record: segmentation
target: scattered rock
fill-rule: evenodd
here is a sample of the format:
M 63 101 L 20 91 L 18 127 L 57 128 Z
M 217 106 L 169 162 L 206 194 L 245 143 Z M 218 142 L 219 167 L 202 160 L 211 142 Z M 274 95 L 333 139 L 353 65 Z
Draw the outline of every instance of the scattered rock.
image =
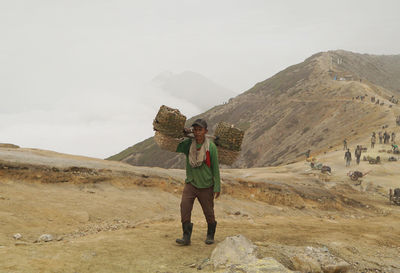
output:
M 211 266 L 211 263 L 209 258 L 204 259 L 199 265 L 198 264 L 197 270 L 201 270 L 207 268 L 205 267 Z
M 233 264 L 248 263 L 252 262 L 256 260 L 255 252 L 257 247 L 248 239 L 242 235 L 238 235 L 236 236 L 228 237 L 223 241 L 216 246 L 211 255 L 211 261 L 216 269 L 222 265 L 228 266 Z
M 287 273 L 292 271 L 288 270 L 281 264 L 274 259 L 269 257 L 261 259 L 256 258 L 257 247 L 252 242 L 242 235 L 236 235 L 238 236 L 227 237 L 223 242 L 219 243 L 213 251 L 211 255 L 210 263 L 214 266 L 214 270 L 219 270 L 215 272 L 243 272 L 247 273 L 266 272 Z M 223 271 L 224 269 L 228 270 Z
M 16 240 L 18 240 L 22 238 L 22 235 L 19 233 L 17 233 L 13 235 L 13 238 Z
M 37 241 L 40 242 L 48 242 L 53 241 L 53 236 L 50 234 L 42 234 L 38 239 Z
M 309 246 L 305 248 L 304 252 L 291 257 L 290 260 L 292 262 L 294 269 L 303 272 L 313 272 L 336 273 L 344 273 L 349 271 L 351 265 L 340 258 L 335 256 L 330 253 L 327 247 L 316 248 Z
M 286 268 L 281 264 L 271 257 L 267 257 L 262 259 L 257 259 L 256 261 L 246 264 L 238 264 L 232 265 L 228 270 L 222 271 L 225 273 L 237 272 L 252 273 L 264 272 L 283 273 L 289 273 L 294 272 Z

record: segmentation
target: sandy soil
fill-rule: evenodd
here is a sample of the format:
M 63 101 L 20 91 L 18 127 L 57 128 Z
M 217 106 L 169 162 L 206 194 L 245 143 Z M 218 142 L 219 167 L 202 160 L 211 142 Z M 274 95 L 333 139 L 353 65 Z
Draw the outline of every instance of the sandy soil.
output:
M 191 247 L 180 247 L 175 244 L 175 238 L 180 237 L 179 205 L 184 176 L 184 170 L 167 170 L 156 168 L 134 167 L 126 164 L 32 149 L 0 148 L 0 272 L 198 272 L 197 267 L 209 257 L 215 246 L 204 245 L 206 226 L 200 207 L 196 201 L 193 214 L 194 230 Z M 223 192 L 215 206 L 218 223 L 216 238 L 217 243 L 228 236 L 243 234 L 258 245 L 260 256 L 272 256 L 289 268 L 293 267 L 288 259 L 292 246 L 327 246 L 332 253 L 352 264 L 352 272 L 400 272 L 400 207 L 390 205 L 387 195 L 389 188 L 400 187 L 400 162 L 383 161 L 381 165 L 372 165 L 362 161 L 358 167 L 344 168 L 343 151 L 333 150 L 317 157 L 319 161 L 331 166 L 334 173 L 330 176 L 311 169 L 306 162 L 271 168 L 222 170 Z M 362 171 L 371 171 L 360 183 L 351 181 L 346 175 L 347 171 L 356 169 Z M 38 237 L 44 233 L 52 234 L 55 240 L 51 242 L 37 242 Z M 383 146 L 377 145 L 373 152 L 366 152 L 373 157 Z M 12 237 L 19 232 L 23 237 L 18 241 Z M 384 159 L 389 155 L 381 154 Z

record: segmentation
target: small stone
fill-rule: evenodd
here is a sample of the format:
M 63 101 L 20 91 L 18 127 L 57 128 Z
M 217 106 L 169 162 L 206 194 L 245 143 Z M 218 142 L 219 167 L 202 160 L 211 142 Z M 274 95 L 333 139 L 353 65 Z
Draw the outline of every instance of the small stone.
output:
M 17 233 L 13 235 L 13 238 L 16 240 L 18 240 L 22 238 L 22 235 L 19 233 Z
M 50 234 L 42 234 L 38 239 L 37 241 L 42 242 L 48 242 L 53 240 L 53 236 Z
M 236 211 L 234 214 L 236 215 L 240 215 L 242 213 L 240 211 Z

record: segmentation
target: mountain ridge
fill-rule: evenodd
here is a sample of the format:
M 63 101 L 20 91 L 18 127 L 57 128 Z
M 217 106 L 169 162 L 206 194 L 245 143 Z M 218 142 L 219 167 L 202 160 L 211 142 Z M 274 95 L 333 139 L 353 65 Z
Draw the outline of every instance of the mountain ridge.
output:
M 400 55 L 381 56 L 355 53 L 347 51 L 338 50 L 316 53 L 298 64 L 293 65 L 258 83 L 248 90 L 232 99 L 228 103 L 215 106 L 207 111 L 188 120 L 186 126 L 190 125 L 193 119 L 200 117 L 207 119 L 212 133 L 216 124 L 221 121 L 229 122 L 246 131 L 241 154 L 233 167 L 240 168 L 274 166 L 304 159 L 304 154 L 309 148 L 314 155 L 339 147 L 344 138 L 352 139 L 369 134 L 372 127 L 378 129 L 384 124 L 389 124 L 395 128 L 394 116 L 398 115 L 398 107 L 389 102 L 390 96 L 399 96 L 400 76 Z M 184 158 L 180 155 L 160 150 L 151 138 L 133 146 L 116 155 L 108 158 L 112 160 L 121 160 L 130 164 L 171 168 L 184 168 Z M 372 96 L 386 103 L 382 106 L 370 102 Z M 356 98 L 365 97 L 364 101 Z

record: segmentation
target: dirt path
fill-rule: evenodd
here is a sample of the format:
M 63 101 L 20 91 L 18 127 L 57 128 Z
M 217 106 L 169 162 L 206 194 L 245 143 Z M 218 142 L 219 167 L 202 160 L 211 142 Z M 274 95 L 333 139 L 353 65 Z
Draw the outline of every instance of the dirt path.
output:
M 0 272 L 198 272 L 197 267 L 209 257 L 214 247 L 203 244 L 206 226 L 200 207 L 196 201 L 193 215 L 194 231 L 191 247 L 179 247 L 174 242 L 181 234 L 179 218 L 180 193 L 184 174 L 182 170 L 169 170 L 133 167 L 111 162 L 36 151 L 45 158 L 40 161 L 29 159 L 31 150 L 13 157 L 26 159 L 19 161 L 1 157 L 0 180 Z M 288 259 L 294 247 L 325 246 L 333 253 L 353 265 L 353 272 L 400 272 L 400 207 L 390 206 L 383 190 L 395 184 L 400 171 L 397 162 L 374 167 L 373 173 L 364 180 L 361 186 L 351 184 L 344 173 L 341 150 L 324 155 L 321 159 L 333 164 L 334 172 L 333 176 L 324 176 L 315 171 L 308 171 L 304 162 L 279 167 L 236 170 L 223 170 L 222 175 L 224 181 L 222 197 L 216 203 L 216 214 L 218 222 L 216 239 L 218 243 L 228 236 L 243 234 L 259 246 L 259 255 L 274 257 L 288 268 L 292 266 Z M 46 243 L 34 243 L 44 233 L 52 234 L 56 240 Z M 83 167 L 96 166 L 97 170 L 71 169 L 71 165 Z M 35 162 L 42 164 L 46 161 L 53 162 L 51 166 L 31 165 Z M 13 239 L 15 232 L 24 236 L 18 241 Z M 63 176 L 66 181 L 57 183 L 59 176 Z M 361 168 L 371 168 L 362 161 Z M 58 173 L 51 169 L 57 165 Z M 387 180 L 377 180 L 381 175 Z M 202 272 L 208 272 L 211 268 L 205 268 Z

